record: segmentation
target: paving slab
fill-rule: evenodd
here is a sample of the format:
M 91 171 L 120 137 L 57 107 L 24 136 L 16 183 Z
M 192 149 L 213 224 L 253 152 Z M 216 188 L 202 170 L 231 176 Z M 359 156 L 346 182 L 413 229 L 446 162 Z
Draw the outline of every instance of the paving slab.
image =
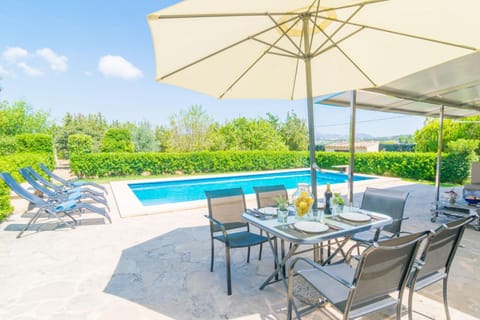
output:
M 112 192 L 108 196 L 113 223 L 83 224 L 74 229 L 66 228 L 55 228 L 28 230 L 22 238 L 16 239 L 17 229 L 8 226 L 27 223 L 28 218 L 21 216 L 27 206 L 22 200 L 14 199 L 15 213 L 0 225 L 0 319 L 120 319 L 286 319 L 286 291 L 281 283 L 272 284 L 261 291 L 257 289 L 273 266 L 273 258 L 269 250 L 265 250 L 261 261 L 257 260 L 258 248 L 253 249 L 251 262 L 246 264 L 246 250 L 233 250 L 232 259 L 233 296 L 226 296 L 224 249 L 217 243 L 214 272 L 210 272 L 210 245 L 208 221 L 202 216 L 207 212 L 206 205 L 193 209 L 125 218 L 120 218 Z M 452 268 L 449 284 L 449 300 L 453 319 L 478 319 L 479 309 L 477 299 L 480 288 L 479 279 L 480 233 L 468 227 Z M 394 180 L 376 186 L 410 191 L 410 195 L 407 201 L 405 231 L 417 231 L 435 226 L 430 220 L 430 204 L 433 198 L 434 186 Z M 428 288 L 415 295 L 415 319 L 445 319 L 440 285 Z M 330 306 L 307 315 L 304 319 L 334 319 L 335 311 Z M 387 311 L 364 319 L 394 319 Z M 356 189 L 355 200 L 358 204 L 365 186 Z M 78 219 L 99 219 L 100 215 L 84 214 Z M 55 223 L 53 219 L 42 218 L 38 223 Z M 338 186 L 337 191 L 345 192 L 346 186 Z M 437 222 L 445 222 L 446 218 L 441 217 Z M 401 319 L 406 319 L 406 309 Z M 256 205 L 250 199 L 249 206 Z

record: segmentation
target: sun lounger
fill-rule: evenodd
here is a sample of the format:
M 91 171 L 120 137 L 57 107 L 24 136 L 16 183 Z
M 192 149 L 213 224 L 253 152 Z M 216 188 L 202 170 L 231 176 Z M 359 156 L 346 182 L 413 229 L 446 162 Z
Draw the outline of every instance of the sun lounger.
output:
M 98 197 L 105 197 L 103 192 L 94 190 L 88 187 L 71 187 L 63 185 L 58 185 L 46 179 L 33 169 L 33 168 L 29 166 L 25 168 L 35 179 L 39 181 L 46 186 L 53 189 L 57 192 L 75 193 L 78 192 L 85 192 L 89 193 Z
M 22 168 L 18 170 L 20 173 L 31 186 L 36 190 L 47 196 L 50 201 L 56 202 L 67 201 L 71 200 L 80 201 L 81 199 L 92 200 L 105 206 L 110 211 L 108 204 L 105 198 L 96 196 L 91 194 L 82 192 L 66 193 L 62 191 L 58 192 L 52 190 L 46 187 L 38 182 L 34 178 L 26 168 Z
M 107 193 L 107 189 L 103 186 L 97 183 L 93 182 L 81 181 L 83 180 L 69 179 L 71 180 L 64 179 L 59 176 L 55 174 L 50 170 L 49 170 L 47 166 L 42 163 L 39 163 L 39 167 L 51 178 L 61 183 L 62 185 L 72 187 L 78 187 L 88 185 L 98 188 Z
M 20 238 L 24 232 L 28 229 L 31 224 L 36 222 L 43 212 L 59 220 L 63 224 L 67 225 L 74 229 L 74 224 L 68 224 L 59 214 L 64 214 L 70 218 L 75 224 L 76 220 L 71 215 L 71 213 L 78 212 L 85 209 L 99 214 L 106 218 L 111 224 L 111 219 L 110 217 L 104 208 L 100 208 L 88 203 L 79 202 L 72 200 L 56 203 L 51 203 L 29 192 L 25 189 L 7 172 L 0 173 L 0 177 L 10 188 L 15 193 L 22 198 L 28 201 L 38 208 L 37 212 L 32 217 L 22 231 L 16 237 Z

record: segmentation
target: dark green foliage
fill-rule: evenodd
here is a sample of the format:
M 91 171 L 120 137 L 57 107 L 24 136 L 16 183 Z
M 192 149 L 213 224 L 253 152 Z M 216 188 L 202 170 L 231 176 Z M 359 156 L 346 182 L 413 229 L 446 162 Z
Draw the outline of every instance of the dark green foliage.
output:
M 134 152 L 134 145 L 132 141 L 131 133 L 128 129 L 120 128 L 109 128 L 105 133 L 105 135 L 102 141 L 101 148 L 101 152 Z
M 73 134 L 68 137 L 68 148 L 70 155 L 75 154 L 77 154 L 92 153 L 93 149 L 93 139 L 91 136 L 84 134 Z
M 15 136 L 17 148 L 16 152 L 28 152 L 39 153 L 43 152 L 53 154 L 53 140 L 51 135 L 47 134 L 30 134 L 26 133 L 24 134 L 20 134 Z
M 0 172 L 9 172 L 19 181 L 23 181 L 18 171 L 19 168 L 27 166 L 31 166 L 40 172 L 38 165 L 39 162 L 44 163 L 52 169 L 54 165 L 53 153 L 18 153 L 14 155 L 0 156 Z M 13 208 L 10 203 L 10 189 L 0 180 L 0 222 L 4 220 L 13 210 Z
M 161 153 L 104 153 L 72 156 L 70 163 L 71 170 L 80 176 L 110 176 L 139 175 L 146 171 L 155 175 L 168 174 L 174 174 L 180 172 L 187 174 L 200 173 L 247 171 L 308 167 L 308 152 L 300 152 L 242 151 L 221 151 L 219 152 Z
M 165 153 L 107 153 L 78 155 L 71 158 L 70 165 L 73 172 L 79 176 L 95 177 L 139 175 L 144 172 L 148 172 L 154 175 L 185 173 L 184 174 L 267 170 L 309 167 L 308 152 L 231 151 L 217 152 Z M 431 181 L 435 180 L 436 153 L 411 153 L 379 152 L 357 154 L 355 158 L 355 172 L 360 173 Z M 469 177 L 470 159 L 453 153 L 444 155 L 442 166 L 442 182 L 462 183 Z M 349 154 L 336 152 L 318 152 L 316 158 L 320 168 L 331 169 L 336 165 L 349 164 Z

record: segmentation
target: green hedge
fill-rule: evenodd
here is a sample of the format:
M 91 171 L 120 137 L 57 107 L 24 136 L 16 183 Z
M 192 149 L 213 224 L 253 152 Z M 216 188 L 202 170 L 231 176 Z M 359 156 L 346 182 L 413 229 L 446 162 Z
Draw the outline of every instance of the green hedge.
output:
M 45 134 L 20 134 L 12 137 L 6 136 L 0 138 L 0 155 L 8 155 L 18 153 L 32 152 L 33 153 L 49 153 L 53 154 L 53 139 L 51 135 Z
M 92 153 L 93 151 L 93 139 L 90 135 L 82 134 L 73 134 L 68 137 L 68 146 L 69 154 L 73 154 Z
M 204 173 L 266 170 L 308 167 L 309 161 L 309 156 L 307 152 L 299 152 L 289 151 L 283 152 L 251 151 L 231 152 L 167 153 L 107 153 L 85 154 L 72 156 L 70 163 L 71 169 L 76 175 L 84 177 L 94 177 L 117 176 L 139 175 L 146 172 L 156 175 L 182 173 L 188 174 L 195 173 Z M 369 174 L 433 181 L 435 177 L 436 153 L 386 152 L 355 154 L 355 172 Z M 442 182 L 462 183 L 468 178 L 470 165 L 470 161 L 467 157 L 457 154 L 445 154 L 442 164 Z M 349 164 L 349 153 L 327 152 L 316 152 L 317 162 L 321 168 L 332 169 L 336 165 Z
M 27 166 L 31 166 L 38 170 L 40 170 L 37 163 L 41 162 L 52 168 L 54 167 L 54 159 L 52 153 L 18 153 L 14 155 L 0 156 L 0 172 L 9 172 L 19 181 L 23 181 L 18 171 L 19 168 Z M 0 178 L 0 222 L 4 220 L 13 210 L 13 208 L 10 203 L 10 188 L 3 183 Z

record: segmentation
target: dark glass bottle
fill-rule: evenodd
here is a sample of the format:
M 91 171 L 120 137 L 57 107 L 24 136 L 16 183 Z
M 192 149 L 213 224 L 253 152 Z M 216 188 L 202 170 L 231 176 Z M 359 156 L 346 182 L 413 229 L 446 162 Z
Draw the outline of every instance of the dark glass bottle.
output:
M 330 214 L 332 213 L 331 204 L 333 193 L 332 194 L 330 183 L 327 183 L 326 186 L 326 190 L 324 194 L 325 200 L 325 206 L 324 213 L 326 214 Z

